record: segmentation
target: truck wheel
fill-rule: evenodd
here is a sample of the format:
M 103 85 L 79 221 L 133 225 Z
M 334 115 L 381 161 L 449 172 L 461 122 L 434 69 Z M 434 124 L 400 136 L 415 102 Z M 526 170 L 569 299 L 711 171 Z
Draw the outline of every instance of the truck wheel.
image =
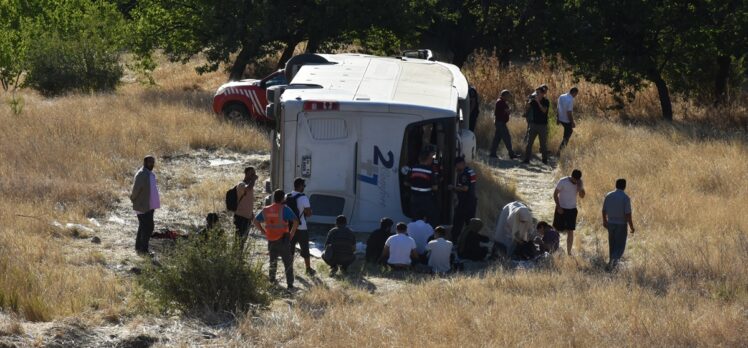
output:
M 223 114 L 226 120 L 233 122 L 239 122 L 248 121 L 250 116 L 248 111 L 244 105 L 233 103 L 235 104 L 230 104 L 223 108 Z

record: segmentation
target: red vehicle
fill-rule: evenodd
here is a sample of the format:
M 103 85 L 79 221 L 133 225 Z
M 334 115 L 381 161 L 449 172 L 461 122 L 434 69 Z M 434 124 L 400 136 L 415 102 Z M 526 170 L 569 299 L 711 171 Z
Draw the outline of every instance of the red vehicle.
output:
M 218 88 L 213 100 L 213 111 L 218 114 L 223 114 L 226 119 L 237 121 L 245 120 L 268 121 L 273 121 L 266 114 L 266 89 L 271 86 L 287 84 L 286 78 L 283 70 L 279 70 L 271 74 L 260 80 L 248 79 L 226 83 Z

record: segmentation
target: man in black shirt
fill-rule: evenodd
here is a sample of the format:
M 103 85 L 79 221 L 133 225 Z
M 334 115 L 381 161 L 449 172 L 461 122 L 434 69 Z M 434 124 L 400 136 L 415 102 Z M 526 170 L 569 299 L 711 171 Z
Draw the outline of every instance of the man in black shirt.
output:
M 469 98 L 470 102 L 469 107 L 470 105 L 469 122 L 469 130 L 474 133 L 478 121 L 478 117 L 480 112 L 480 99 L 477 90 L 474 86 L 469 86 L 468 93 Z
M 548 110 L 551 104 L 546 97 L 547 90 L 547 86 L 544 85 L 537 88 L 528 101 L 529 107 L 527 118 L 528 123 L 527 144 L 525 154 L 524 163 L 529 163 L 532 156 L 532 149 L 536 137 L 540 138 L 540 150 L 543 164 L 548 164 L 547 151 L 548 125 Z
M 467 166 L 463 157 L 457 157 L 455 161 L 455 167 L 457 174 L 457 181 L 456 186 L 452 188 L 457 193 L 458 202 L 455 211 L 452 232 L 452 239 L 453 243 L 457 244 L 462 229 L 471 219 L 475 217 L 477 205 L 476 191 L 475 187 L 477 176 L 474 170 Z
M 334 275 L 340 267 L 344 273 L 347 271 L 347 267 L 355 261 L 355 257 L 356 241 L 355 236 L 351 230 L 347 227 L 347 218 L 341 215 L 336 218 L 336 226 L 329 231 L 325 244 L 325 251 L 322 259 L 331 267 L 331 275 Z
M 393 235 L 392 229 L 394 222 L 389 218 L 386 217 L 381 219 L 380 224 L 380 228 L 371 233 L 366 243 L 366 261 L 373 263 L 383 262 L 387 260 L 380 260 L 386 240 Z

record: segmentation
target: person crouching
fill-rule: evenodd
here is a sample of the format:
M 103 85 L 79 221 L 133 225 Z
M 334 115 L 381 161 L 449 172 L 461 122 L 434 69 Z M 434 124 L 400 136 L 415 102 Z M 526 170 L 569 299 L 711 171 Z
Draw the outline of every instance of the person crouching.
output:
M 325 244 L 325 250 L 322 258 L 331 268 L 331 276 L 334 276 L 340 267 L 343 273 L 347 273 L 347 269 L 355 260 L 355 256 L 356 240 L 354 234 L 347 226 L 347 218 L 341 215 L 336 218 L 336 226 L 329 231 Z

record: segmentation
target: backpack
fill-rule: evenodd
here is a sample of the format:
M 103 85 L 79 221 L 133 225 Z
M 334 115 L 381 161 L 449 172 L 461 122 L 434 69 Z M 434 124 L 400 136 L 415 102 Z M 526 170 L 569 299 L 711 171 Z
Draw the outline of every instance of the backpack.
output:
M 238 206 L 238 197 L 237 199 L 238 194 L 237 191 L 236 186 L 234 186 L 226 192 L 225 200 L 226 208 L 229 211 L 235 212 L 237 210 Z
M 533 120 L 533 116 L 534 114 L 532 104 L 532 100 L 529 100 L 526 104 L 525 111 L 522 116 L 527 119 L 528 122 L 532 122 Z
M 285 203 L 293 212 L 297 218 L 297 219 L 301 220 L 301 215 L 303 213 L 298 210 L 298 198 L 304 196 L 304 193 L 300 193 L 294 196 L 293 197 L 291 193 L 288 194 L 287 194 L 285 199 Z

